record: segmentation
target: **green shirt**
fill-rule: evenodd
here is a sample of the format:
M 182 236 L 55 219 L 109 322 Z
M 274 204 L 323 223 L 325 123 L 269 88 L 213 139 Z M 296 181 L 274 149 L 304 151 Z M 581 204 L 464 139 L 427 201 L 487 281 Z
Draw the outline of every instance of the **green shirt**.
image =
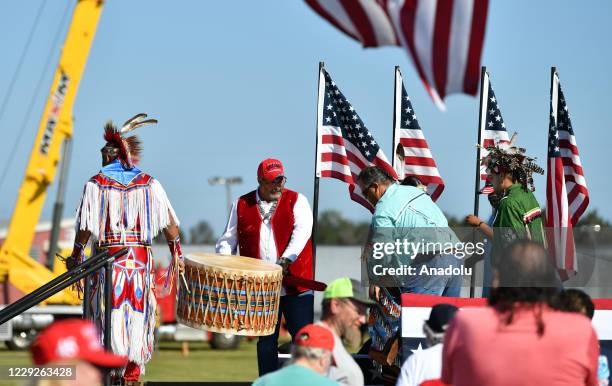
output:
M 531 191 L 525 191 L 521 184 L 513 184 L 507 191 L 505 196 L 501 199 L 494 222 L 494 237 L 493 256 L 500 256 L 503 249 L 516 239 L 528 239 L 545 244 L 544 228 L 541 209 L 535 197 Z
M 276 371 L 265 375 L 254 381 L 253 386 L 284 386 L 288 385 L 295 386 L 311 386 L 315 385 L 326 386 L 338 386 L 338 383 L 306 367 L 297 364 L 293 364 Z

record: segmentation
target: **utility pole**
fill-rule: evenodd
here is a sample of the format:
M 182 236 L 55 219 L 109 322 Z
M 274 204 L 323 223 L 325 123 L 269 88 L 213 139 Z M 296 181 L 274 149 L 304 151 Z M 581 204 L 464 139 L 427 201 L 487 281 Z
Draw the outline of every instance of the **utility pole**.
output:
M 64 139 L 63 150 L 63 155 L 61 159 L 62 165 L 60 171 L 57 196 L 53 211 L 51 234 L 49 244 L 47 259 L 47 266 L 52 272 L 54 269 L 54 264 L 56 252 L 58 251 L 58 242 L 61 229 L 61 221 L 64 203 L 65 191 L 68 169 L 70 161 L 72 137 L 67 137 Z
M 232 200 L 231 190 L 231 186 L 241 184 L 243 182 L 241 177 L 224 177 L 216 176 L 208 179 L 209 185 L 224 185 L 226 190 L 226 202 L 228 214 L 231 212 Z

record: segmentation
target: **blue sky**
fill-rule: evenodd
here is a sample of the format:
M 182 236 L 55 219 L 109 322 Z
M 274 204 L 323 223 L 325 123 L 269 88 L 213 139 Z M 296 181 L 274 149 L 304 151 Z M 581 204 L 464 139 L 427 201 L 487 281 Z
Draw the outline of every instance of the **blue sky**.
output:
M 270 155 L 284 161 L 289 188 L 305 193 L 312 203 L 318 61 L 325 60 L 326 68 L 390 157 L 392 132 L 393 67 L 400 65 L 406 87 L 447 187 L 438 203 L 444 211 L 460 217 L 472 211 L 478 99 L 462 95 L 448 96 L 446 113 L 436 109 L 426 94 L 405 51 L 391 47 L 365 50 L 319 17 L 301 1 L 278 0 L 260 1 L 107 1 L 105 5 L 74 109 L 74 145 L 66 198 L 66 216 L 73 214 L 85 181 L 99 170 L 103 123 L 110 118 L 120 123 L 135 113 L 145 112 L 159 120 L 159 125 L 138 131 L 145 147 L 141 168 L 157 177 L 165 187 L 186 229 L 205 218 L 218 234 L 227 220 L 224 188 L 207 184 L 209 176 L 243 176 L 244 184 L 234 188 L 233 197 L 255 188 L 257 163 Z M 549 104 L 550 65 L 557 65 L 569 108 L 591 196 L 591 207 L 611 219 L 609 164 L 610 125 L 607 116 L 612 58 L 610 47 L 612 3 L 603 0 L 579 2 L 491 0 L 482 64 L 487 66 L 508 130 L 519 132 L 518 142 L 545 165 Z M 72 8 L 74 1 L 47 1 L 32 43 L 1 121 L 0 166 L 10 165 L 0 192 L 0 219 L 10 218 L 48 90 L 53 68 L 42 68 L 67 3 Z M 41 1 L 1 2 L 0 7 L 0 99 L 4 97 Z M 370 213 L 349 199 L 345 184 L 335 179 L 321 180 L 320 210 L 337 209 L 350 219 L 368 220 Z M 44 82 L 20 141 L 15 140 L 41 72 L 46 70 Z M 49 219 L 57 187 L 52 187 L 41 219 Z M 544 206 L 545 178 L 536 178 L 537 197 Z M 9 161 L 7 152 L 17 145 L 16 156 Z M 54 68 L 58 56 L 56 48 L 52 63 Z

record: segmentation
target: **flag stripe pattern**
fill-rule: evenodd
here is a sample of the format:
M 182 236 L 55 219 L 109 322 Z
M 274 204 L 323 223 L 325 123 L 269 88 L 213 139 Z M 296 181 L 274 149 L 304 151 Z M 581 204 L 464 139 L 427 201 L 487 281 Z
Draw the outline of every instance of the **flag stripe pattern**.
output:
M 485 81 L 483 87 L 485 87 L 483 94 L 483 102 L 481 105 L 486 110 L 481 112 L 482 119 L 481 136 L 482 145 L 481 154 L 481 160 L 488 155 L 487 147 L 510 142 L 506 126 L 501 113 L 499 103 L 493 90 L 489 75 L 485 71 Z M 481 166 L 481 179 L 486 181 L 487 175 L 485 166 Z
M 377 47 L 389 45 L 402 46 L 409 52 L 417 71 L 426 89 L 438 106 L 443 107 L 442 101 L 446 95 L 456 93 L 477 94 L 480 61 L 484 39 L 489 0 L 465 0 L 461 1 L 443 0 L 304 0 L 312 9 L 340 30 L 366 47 Z
M 572 229 L 586 209 L 589 202 L 589 196 L 569 113 L 564 95 L 557 74 L 553 73 L 552 79 L 551 108 L 548 143 L 547 182 L 546 196 L 547 202 L 547 224 L 552 235 L 549 244 L 550 254 L 554 256 L 559 270 L 567 278 L 578 270 Z
M 344 96 L 328 73 L 322 67 L 320 77 L 320 85 L 318 127 L 319 136 L 317 174 L 318 176 L 338 179 L 348 184 L 351 198 L 373 212 L 375 208 L 365 199 L 357 185 L 357 177 L 362 170 L 369 166 L 378 166 L 387 172 L 393 179 L 398 178 L 383 152 L 351 104 Z
M 567 191 L 569 213 L 572 225 L 576 224 L 588 205 L 589 201 L 589 194 L 583 170 L 567 104 L 560 84 L 557 79 L 556 83 L 558 87 L 557 100 L 556 117 L 551 116 L 551 130 L 549 133 L 549 156 L 553 155 L 561 161 L 566 193 Z M 556 124 L 553 129 L 553 122 L 556 118 Z
M 401 178 L 408 176 L 415 176 L 427 187 L 427 191 L 433 201 L 437 200 L 443 191 L 445 186 L 418 121 L 409 97 L 405 89 L 399 68 L 397 68 L 395 75 L 395 99 L 394 104 L 395 108 L 394 149 L 396 149 L 395 157 L 398 174 Z

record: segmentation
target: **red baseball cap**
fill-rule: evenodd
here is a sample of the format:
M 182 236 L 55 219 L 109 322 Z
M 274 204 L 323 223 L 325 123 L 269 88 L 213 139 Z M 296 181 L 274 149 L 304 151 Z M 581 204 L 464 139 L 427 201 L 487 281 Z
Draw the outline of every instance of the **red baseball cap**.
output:
M 432 380 L 428 380 L 421 383 L 420 386 L 448 386 L 447 384 L 443 383 L 442 382 L 440 379 L 434 379 Z
M 334 337 L 332 333 L 328 328 L 314 324 L 309 324 L 299 330 L 293 343 L 298 346 L 320 348 L 333 351 L 334 345 Z
M 257 176 L 269 182 L 272 181 L 279 176 L 284 176 L 284 171 L 282 163 L 280 160 L 270 158 L 264 160 L 259 164 L 257 172 Z
M 102 367 L 113 368 L 124 367 L 127 363 L 127 357 L 113 354 L 104 350 L 99 340 L 99 336 L 93 323 L 82 319 L 67 319 L 52 323 L 52 324 L 39 334 L 30 349 L 32 354 L 33 362 L 37 365 L 43 365 L 51 362 L 62 361 L 66 361 L 74 359 L 80 359 Z

